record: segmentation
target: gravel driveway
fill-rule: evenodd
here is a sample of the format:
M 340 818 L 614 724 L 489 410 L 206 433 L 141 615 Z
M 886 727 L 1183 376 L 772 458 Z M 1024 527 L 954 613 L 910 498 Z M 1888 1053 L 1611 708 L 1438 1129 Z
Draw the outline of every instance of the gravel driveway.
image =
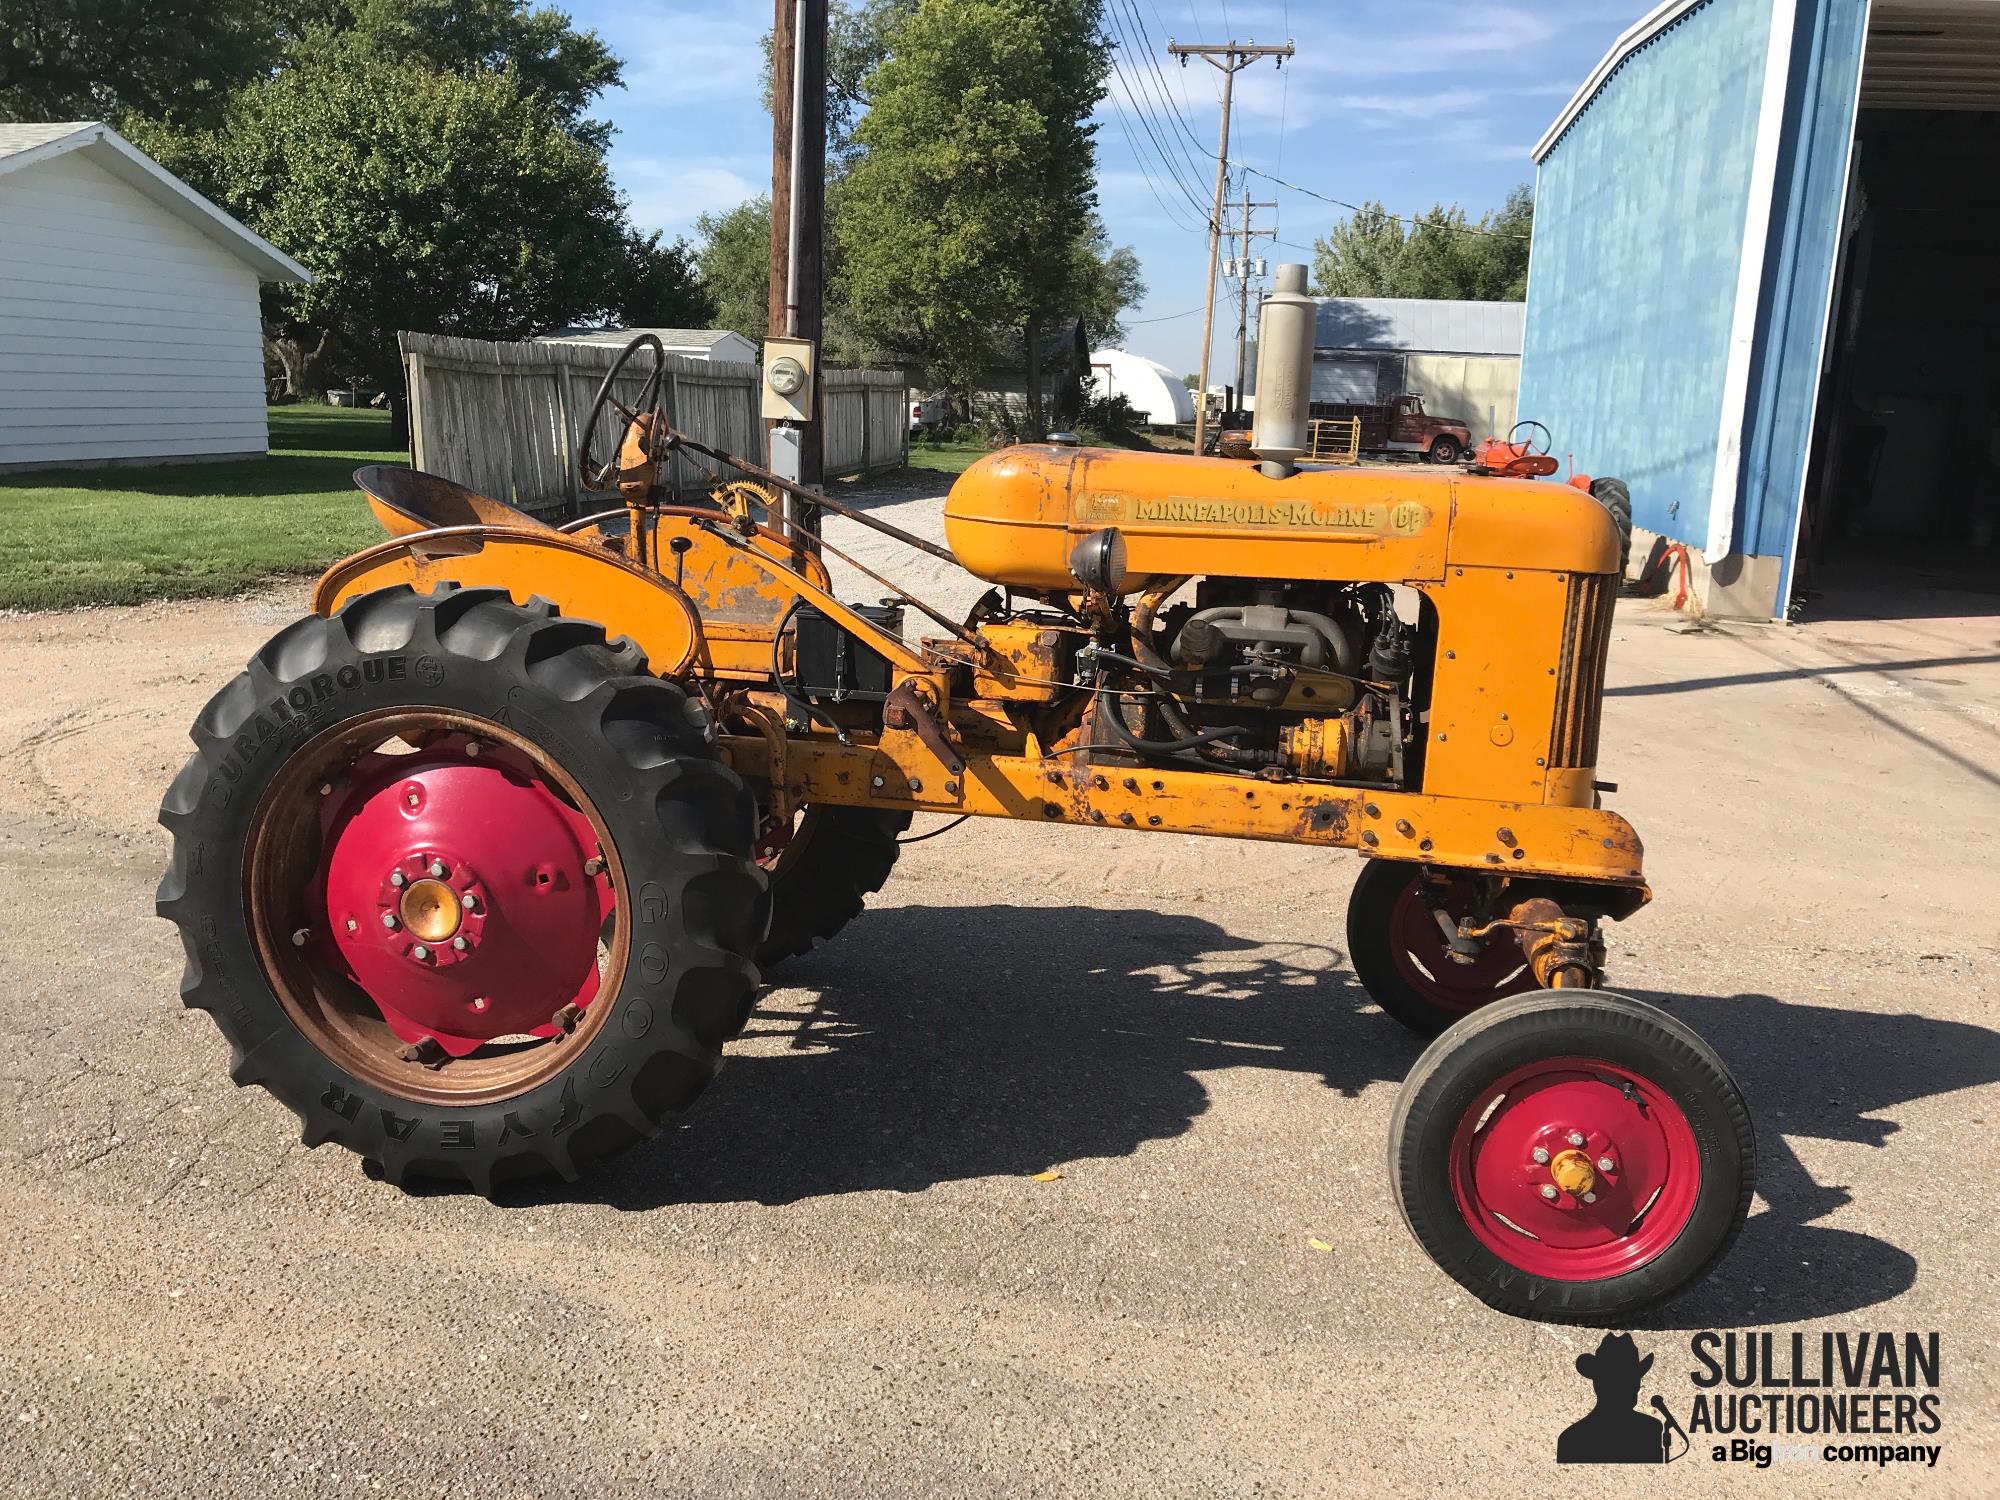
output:
M 1384 1130 L 1396 1086 L 1420 1048 L 1357 991 L 1339 943 L 1350 863 L 1292 847 L 977 822 L 912 848 L 876 907 L 839 942 L 785 969 L 708 1097 L 679 1127 L 577 1189 L 403 1195 L 336 1150 L 304 1151 L 293 1118 L 262 1093 L 231 1088 L 214 1027 L 177 1005 L 178 943 L 150 906 L 166 843 L 152 816 L 199 705 L 304 599 L 290 589 L 245 599 L 2 619 L 0 907 L 8 916 L 0 1004 L 0 1494 L 269 1496 L 1546 1494 L 1584 1488 L 1553 1462 L 1556 1434 L 1589 1404 L 1572 1362 L 1599 1334 L 1513 1322 L 1478 1306 L 1424 1260 L 1398 1222 L 1383 1179 Z M 1657 903 L 1612 933 L 1613 986 L 1667 1001 L 1720 1048 L 1750 1095 L 1764 1154 L 1756 1216 L 1720 1273 L 1635 1333 L 1659 1393 L 1686 1413 L 1693 1331 L 1943 1330 L 1939 1467 L 1870 1469 L 1868 1494 L 1991 1494 L 1995 1467 L 1995 1089 L 1993 852 L 2000 843 L 2000 625 L 1990 615 L 1693 632 L 1654 605 L 1621 605 L 1602 770 L 1647 841 Z M 1683 1490 L 1847 1494 L 1860 1474 L 1822 1461 L 1751 1476 L 1710 1462 L 1705 1441 L 1676 1477 Z M 1659 1494 L 1646 1475 L 1589 1471 L 1591 1494 Z M 884 513 L 934 527 L 935 501 L 903 495 Z M 929 561 L 902 574 L 963 604 Z

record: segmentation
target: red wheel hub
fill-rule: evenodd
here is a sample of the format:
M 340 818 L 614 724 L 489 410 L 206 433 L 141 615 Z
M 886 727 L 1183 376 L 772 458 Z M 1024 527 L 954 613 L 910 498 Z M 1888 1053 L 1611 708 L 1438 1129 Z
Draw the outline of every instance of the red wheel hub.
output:
M 1455 1201 L 1470 1230 L 1489 1251 L 1532 1275 L 1567 1281 L 1601 1280 L 1635 1269 L 1662 1254 L 1687 1226 L 1699 1195 L 1700 1171 L 1695 1136 L 1683 1110 L 1650 1079 L 1594 1058 L 1541 1061 L 1512 1071 L 1482 1092 L 1460 1121 L 1451 1146 L 1450 1168 Z
M 328 930 L 351 979 L 368 994 L 394 1035 L 411 1044 L 433 1039 L 448 1056 L 461 1057 L 500 1037 L 550 1037 L 563 1030 L 566 1008 L 585 1009 L 597 993 L 599 936 L 614 905 L 613 887 L 589 820 L 551 788 L 525 759 L 503 747 L 450 734 L 412 755 L 369 754 L 355 765 L 347 788 L 323 813 L 321 874 Z
M 1428 1001 L 1450 1012 L 1467 1013 L 1496 999 L 1534 989 L 1538 986 L 1509 930 L 1482 941 L 1479 951 L 1468 960 L 1454 954 L 1436 917 L 1440 910 L 1455 923 L 1470 915 L 1474 894 L 1469 882 L 1455 881 L 1427 891 L 1421 875 L 1416 875 L 1398 897 L 1390 918 L 1390 953 L 1398 974 Z

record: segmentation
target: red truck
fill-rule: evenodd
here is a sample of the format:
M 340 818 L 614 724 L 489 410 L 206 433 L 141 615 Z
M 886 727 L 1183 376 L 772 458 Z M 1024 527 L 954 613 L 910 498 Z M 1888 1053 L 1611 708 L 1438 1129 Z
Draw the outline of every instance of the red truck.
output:
M 1360 449 L 1365 452 L 1414 453 L 1436 463 L 1452 463 L 1471 450 L 1471 433 L 1466 423 L 1426 413 L 1421 394 L 1403 392 L 1382 403 L 1345 403 L 1313 401 L 1309 409 L 1310 418 L 1360 419 Z

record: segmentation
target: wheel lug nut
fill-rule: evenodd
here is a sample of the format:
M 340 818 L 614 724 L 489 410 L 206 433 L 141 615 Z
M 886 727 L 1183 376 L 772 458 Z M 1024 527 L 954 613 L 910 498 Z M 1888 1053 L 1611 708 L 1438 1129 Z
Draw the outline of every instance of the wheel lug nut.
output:
M 1558 1189 L 1552 1184 L 1544 1184 L 1539 1191 L 1544 1199 L 1554 1201 L 1558 1195 Z
M 462 906 L 469 911 L 474 909 L 479 905 L 477 896 L 473 893 L 468 892 L 462 896 Z
M 419 960 L 427 960 L 430 956 L 430 950 L 425 945 L 419 944 L 413 947 L 412 952 L 412 956 Z
M 310 938 L 310 930 L 306 928 L 299 928 L 292 935 L 293 946 L 304 947 Z
M 583 870 L 586 875 L 594 876 L 600 873 L 605 867 L 605 862 L 602 857 L 594 856 L 584 861 Z
M 412 792 L 407 795 L 406 799 L 407 805 L 414 807 L 418 806 L 420 799 L 418 793 Z
M 477 757 L 481 752 L 481 745 L 476 741 L 469 741 L 465 748 L 465 752 L 468 757 Z
M 358 923 L 356 919 L 348 918 L 345 922 L 346 931 L 353 932 L 358 929 Z
M 1533 1160 L 1538 1164 L 1547 1164 L 1550 1159 L 1550 1152 L 1545 1147 L 1535 1147 L 1532 1153 Z
M 452 947 L 457 951 L 465 951 L 468 947 L 468 941 L 463 935 L 454 937 Z
M 389 912 L 383 912 L 381 920 L 385 929 L 393 930 L 397 928 L 398 921 L 395 915 Z
M 390 882 L 392 886 L 399 888 L 403 887 L 406 883 L 406 876 L 400 871 L 392 871 L 389 877 Z
M 1607 1173 L 1614 1170 L 1614 1164 L 1613 1159 L 1608 1156 L 1603 1156 L 1598 1159 L 1596 1164 L 1599 1170 Z
M 436 878 L 444 878 L 448 873 L 447 866 L 440 860 L 434 859 L 428 867 L 430 875 Z
M 1568 1143 L 1573 1146 L 1582 1146 L 1585 1142 L 1585 1137 L 1581 1132 L 1571 1131 L 1567 1137 Z
M 1587 1204 L 1594 1203 L 1597 1196 L 1594 1192 L 1585 1192 L 1582 1196 L 1582 1201 Z

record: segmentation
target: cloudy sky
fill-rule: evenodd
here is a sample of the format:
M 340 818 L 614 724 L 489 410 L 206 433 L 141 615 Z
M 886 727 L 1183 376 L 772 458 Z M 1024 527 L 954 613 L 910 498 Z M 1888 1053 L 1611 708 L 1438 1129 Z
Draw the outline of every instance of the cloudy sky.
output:
M 1168 41 L 1294 40 L 1299 53 L 1281 69 L 1264 62 L 1238 74 L 1231 163 L 1273 174 L 1295 187 L 1252 176 L 1252 199 L 1276 202 L 1277 241 L 1255 247 L 1266 259 L 1311 259 L 1311 242 L 1344 210 L 1311 195 L 1354 202 L 1379 199 L 1395 212 L 1417 212 L 1439 201 L 1461 203 L 1475 217 L 1534 175 L 1527 151 L 1617 34 L 1651 6 L 1648 0 L 1527 0 L 1511 4 L 1462 0 L 1106 0 L 1107 20 L 1120 47 L 1119 70 L 1098 115 L 1100 207 L 1115 243 L 1132 245 L 1140 257 L 1149 294 L 1128 317 L 1129 347 L 1186 372 L 1198 359 L 1206 247 L 1202 228 L 1213 184 L 1219 74 L 1197 61 L 1184 69 L 1164 52 Z M 600 105 L 618 127 L 611 164 L 639 225 L 692 236 L 698 214 L 727 208 L 769 186 L 770 123 L 760 104 L 761 38 L 772 14 L 768 0 L 567 0 L 578 22 L 598 29 L 626 60 L 626 85 Z M 1228 365 L 1219 313 L 1215 369 Z

